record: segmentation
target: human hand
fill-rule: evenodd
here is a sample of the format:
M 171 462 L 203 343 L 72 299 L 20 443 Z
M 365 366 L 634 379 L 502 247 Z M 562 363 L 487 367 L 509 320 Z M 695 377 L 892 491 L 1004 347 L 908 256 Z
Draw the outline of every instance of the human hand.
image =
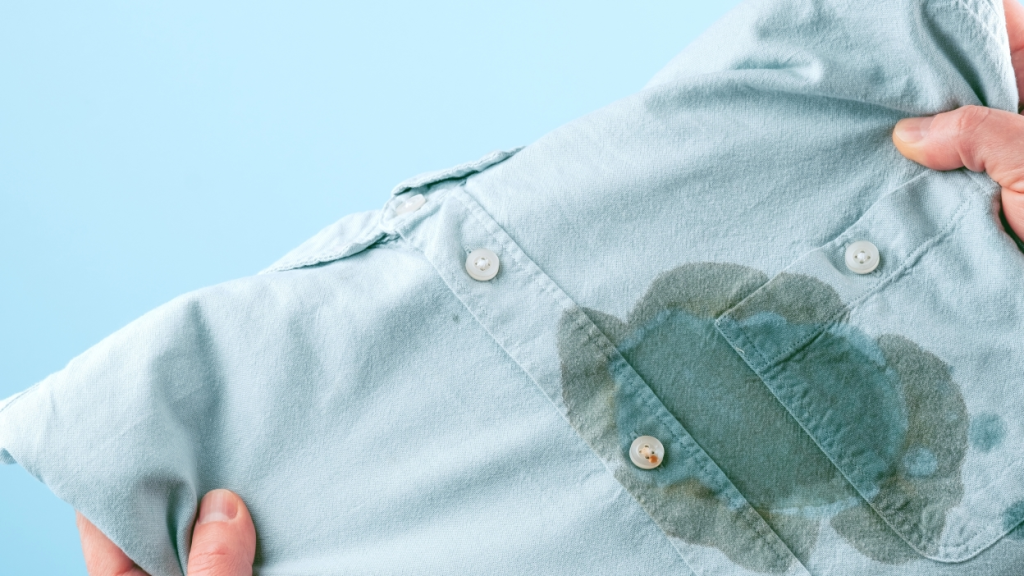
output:
M 904 119 L 897 123 L 892 137 L 898 150 L 907 158 L 936 170 L 951 170 L 965 167 L 973 171 L 984 171 L 1001 186 L 1002 209 L 1008 223 L 1019 238 L 1024 239 L 1024 116 L 1004 111 L 976 106 L 967 106 L 932 117 Z M 1004 0 L 1012 63 L 1015 71 L 1019 95 L 1024 93 L 1024 8 L 1015 0 Z
M 251 576 L 256 544 L 255 529 L 250 515 L 242 499 L 228 490 L 219 489 L 208 492 L 202 499 L 197 522 L 193 530 L 192 542 L 187 569 L 188 576 Z M 80 513 L 76 513 L 87 570 L 90 576 L 149 576 L 110 540 Z

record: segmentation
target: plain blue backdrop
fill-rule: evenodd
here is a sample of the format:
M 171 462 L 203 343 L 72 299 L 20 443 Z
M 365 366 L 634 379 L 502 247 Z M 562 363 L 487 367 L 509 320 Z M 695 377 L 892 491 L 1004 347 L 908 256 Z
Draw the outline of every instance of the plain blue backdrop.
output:
M 562 124 L 638 90 L 659 68 L 738 1 L 544 2 L 491 3 L 469 2 L 221 2 L 0 2 L 0 321 L 0 398 L 28 387 L 139 315 L 183 292 L 254 273 L 346 213 L 381 207 L 393 185 L 408 176 L 478 158 L 488 152 L 528 143 Z M 0 467 L 0 560 L 4 574 L 86 575 L 72 510 L 17 465 Z

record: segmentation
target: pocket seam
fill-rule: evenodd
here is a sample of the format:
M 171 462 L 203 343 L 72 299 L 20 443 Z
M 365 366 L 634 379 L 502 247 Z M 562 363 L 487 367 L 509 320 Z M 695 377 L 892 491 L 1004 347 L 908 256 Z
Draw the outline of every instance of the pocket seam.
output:
M 800 256 L 775 277 L 717 319 L 716 326 L 765 383 L 779 378 L 785 371 L 782 365 L 785 361 L 809 346 L 856 308 L 888 286 L 905 276 L 926 252 L 949 237 L 974 204 L 992 200 L 988 188 L 971 173 L 972 193 L 964 190 L 947 221 L 942 227 L 912 250 L 898 266 L 845 303 L 818 328 L 769 357 L 747 333 L 747 329 L 737 322 L 729 322 L 732 312 L 763 290 L 768 290 L 775 280 L 798 262 L 831 246 L 840 245 L 842 240 L 851 236 L 850 230 L 856 228 L 860 218 L 831 241 Z M 945 563 L 962 562 L 970 559 L 1001 540 L 1024 520 L 1024 509 L 1012 526 L 995 530 L 992 524 L 969 523 L 965 526 L 974 529 L 951 542 L 925 538 L 916 528 L 919 524 L 899 513 L 899 502 L 874 502 L 865 495 L 846 471 L 852 468 L 846 457 L 833 458 L 830 454 L 844 454 L 829 438 L 805 423 L 818 420 L 804 404 L 791 398 L 785 401 L 769 386 L 773 394 L 787 407 L 816 444 L 821 447 L 862 498 L 899 537 L 925 558 Z M 1021 469 L 1024 462 L 1018 459 L 1002 470 L 1004 474 Z M 895 193 L 919 178 L 913 178 L 889 194 Z M 748 347 L 752 353 L 743 353 Z M 984 491 L 991 490 L 992 483 Z

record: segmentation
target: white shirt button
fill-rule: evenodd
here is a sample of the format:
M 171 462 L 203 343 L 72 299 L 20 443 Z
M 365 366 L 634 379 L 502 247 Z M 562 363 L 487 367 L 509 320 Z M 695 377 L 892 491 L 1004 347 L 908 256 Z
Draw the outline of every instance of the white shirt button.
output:
M 629 455 L 632 462 L 638 467 L 644 469 L 652 469 L 658 467 L 664 459 L 664 447 L 660 441 L 656 438 L 651 436 L 640 436 L 634 440 L 629 450 Z
M 499 266 L 499 259 L 495 253 L 485 248 L 478 248 L 470 253 L 466 261 L 465 267 L 469 275 L 476 280 L 481 281 L 488 281 L 495 277 L 498 272 Z
M 862 240 L 853 243 L 848 246 L 845 255 L 845 262 L 849 270 L 858 274 L 867 274 L 875 270 L 880 262 L 880 256 L 877 247 L 871 242 Z
M 398 204 L 395 210 L 395 215 L 401 215 L 407 213 L 416 211 L 424 205 L 425 201 L 425 197 L 421 194 L 416 194 L 403 201 L 402 203 Z

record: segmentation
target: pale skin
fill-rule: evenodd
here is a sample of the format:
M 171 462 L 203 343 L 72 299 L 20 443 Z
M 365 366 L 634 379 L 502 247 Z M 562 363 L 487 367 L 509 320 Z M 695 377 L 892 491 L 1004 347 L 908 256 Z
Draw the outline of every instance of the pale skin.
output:
M 193 530 L 191 547 L 187 570 L 188 576 L 251 576 L 256 544 L 256 536 L 253 521 L 242 499 L 228 490 L 219 489 L 208 492 L 201 501 L 198 519 Z M 82 515 L 76 512 L 86 566 L 90 576 L 149 576 L 97 528 Z
M 896 124 L 892 141 L 904 156 L 929 168 L 944 171 L 962 168 L 986 173 L 1002 187 L 1001 196 L 1003 211 L 1010 226 L 1020 238 L 1024 238 L 1024 115 L 976 106 L 967 106 L 931 117 L 905 119 Z M 199 516 L 193 531 L 188 567 L 188 576 L 251 576 L 256 544 L 255 529 L 250 515 L 242 499 L 228 490 L 213 490 L 205 495 L 200 504 Z M 149 576 L 81 514 L 76 512 L 86 566 L 90 576 Z M 1015 0 L 1004 0 L 1013 66 L 1016 74 L 1018 93 L 1024 94 L 1024 8 Z

